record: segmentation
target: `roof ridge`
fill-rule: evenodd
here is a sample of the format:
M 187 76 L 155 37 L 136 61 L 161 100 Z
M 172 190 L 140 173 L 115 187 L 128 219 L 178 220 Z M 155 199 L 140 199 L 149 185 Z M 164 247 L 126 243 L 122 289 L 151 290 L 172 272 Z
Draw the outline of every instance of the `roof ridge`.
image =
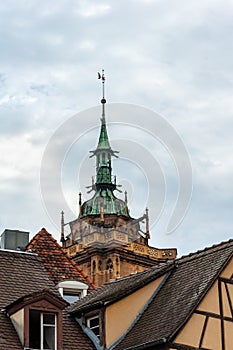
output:
M 16 250 L 10 249 L 0 248 L 0 252 L 16 254 L 21 254 L 33 256 L 37 256 L 38 258 L 38 254 L 34 253 L 35 252 L 26 251 Z
M 38 295 L 49 295 L 63 303 L 67 305 L 66 306 L 68 305 L 67 301 L 65 301 L 62 297 L 59 292 L 56 291 L 56 293 L 50 288 L 42 288 L 42 289 L 23 295 L 16 299 L 4 308 L 7 310 L 7 309 L 9 310 L 12 306 L 13 305 L 20 303 L 23 300 L 27 300 L 30 298 L 32 298 Z
M 142 271 L 138 271 L 125 276 L 119 277 L 108 281 L 102 286 L 110 285 L 110 284 L 119 282 L 123 280 L 130 279 L 140 275 L 141 276 L 148 273 L 149 272 L 153 270 L 158 270 L 163 267 L 170 265 L 170 264 L 174 262 L 170 260 L 170 261 L 163 262 L 153 266 L 148 269 Z
M 42 228 L 31 240 L 28 244 L 26 248 L 27 249 L 35 249 L 35 242 L 39 242 L 45 235 L 47 235 L 51 241 L 55 244 L 56 248 L 59 249 L 59 250 L 66 260 L 66 261 L 70 263 L 80 275 L 80 279 L 82 279 L 87 282 L 95 289 L 96 289 L 96 287 L 93 282 L 85 272 L 78 266 L 76 262 L 71 259 L 68 255 L 66 251 L 57 241 L 52 235 L 52 234 L 48 232 L 45 228 Z M 34 245 L 33 243 L 34 241 Z
M 183 263 L 184 261 L 191 260 L 197 258 L 204 253 L 207 254 L 209 254 L 217 250 L 219 250 L 224 249 L 227 244 L 233 245 L 233 239 L 229 239 L 228 241 L 223 241 L 217 244 L 213 244 L 212 246 L 201 249 L 194 252 L 192 252 L 186 255 L 184 255 L 179 258 L 175 259 L 175 261 L 179 263 Z

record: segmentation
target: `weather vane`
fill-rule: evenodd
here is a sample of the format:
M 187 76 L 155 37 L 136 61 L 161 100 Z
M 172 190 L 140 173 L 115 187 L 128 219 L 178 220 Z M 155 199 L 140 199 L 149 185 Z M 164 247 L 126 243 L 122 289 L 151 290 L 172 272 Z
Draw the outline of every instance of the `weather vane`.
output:
M 104 70 L 102 70 L 102 74 L 98 72 L 98 79 L 101 79 L 102 81 L 103 97 L 101 102 L 103 103 L 107 102 L 105 100 L 104 94 L 105 96 L 104 85 L 105 81 L 105 77 Z

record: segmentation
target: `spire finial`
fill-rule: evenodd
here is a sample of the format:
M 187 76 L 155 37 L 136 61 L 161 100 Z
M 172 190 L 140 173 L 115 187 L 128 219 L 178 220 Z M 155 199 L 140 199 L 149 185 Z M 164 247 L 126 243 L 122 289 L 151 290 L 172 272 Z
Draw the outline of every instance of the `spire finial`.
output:
M 105 96 L 105 88 L 104 90 L 105 78 L 104 69 L 102 69 L 102 74 L 98 72 L 98 79 L 101 79 L 102 83 L 102 96 L 103 94 L 101 102 L 102 104 L 106 103 Z

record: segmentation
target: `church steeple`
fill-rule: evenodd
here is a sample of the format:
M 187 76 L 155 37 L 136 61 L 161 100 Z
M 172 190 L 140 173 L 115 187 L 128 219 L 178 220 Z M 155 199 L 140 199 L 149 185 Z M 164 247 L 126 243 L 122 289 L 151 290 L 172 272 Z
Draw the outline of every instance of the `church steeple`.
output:
M 92 178 L 92 183 L 89 187 L 88 193 L 92 193 L 92 197 L 88 200 L 83 202 L 80 193 L 78 204 L 79 217 L 69 223 L 70 229 L 70 233 L 64 241 L 64 219 L 62 219 L 62 236 L 63 246 L 67 249 L 69 256 L 76 261 L 86 274 L 90 276 L 98 287 L 110 279 L 126 276 L 135 271 L 142 271 L 157 264 L 165 259 L 173 259 L 176 255 L 176 249 L 158 249 L 147 244 L 150 237 L 149 228 L 148 208 L 146 214 L 141 217 L 136 219 L 129 215 L 127 192 L 125 192 L 124 200 L 117 198 L 114 192 L 117 190 L 116 177 L 112 175 L 112 156 L 117 157 L 116 152 L 112 150 L 107 131 L 106 117 L 105 80 L 104 70 L 98 76 L 102 84 L 103 93 L 101 97 L 101 107 L 100 130 L 98 134 L 97 145 L 93 151 L 91 157 L 95 157 L 96 165 L 96 174 Z M 140 225 L 143 221 L 145 224 L 145 229 Z
M 92 181 L 91 191 L 94 190 L 95 192 L 93 198 L 83 204 L 82 209 L 82 216 L 95 215 L 100 215 L 102 206 L 105 214 L 112 214 L 121 215 L 129 217 L 128 210 L 125 205 L 125 202 L 115 197 L 114 193 L 113 193 L 117 186 L 116 183 L 116 176 L 112 176 L 112 158 L 113 156 L 117 157 L 116 153 L 118 152 L 112 150 L 108 137 L 105 116 L 105 107 L 106 101 L 104 93 L 105 77 L 103 69 L 102 74 L 98 73 L 98 77 L 102 82 L 102 87 L 103 95 L 101 101 L 102 107 L 102 111 L 100 133 L 98 143 L 96 149 L 90 153 L 92 153 L 91 157 L 96 156 L 96 175 Z

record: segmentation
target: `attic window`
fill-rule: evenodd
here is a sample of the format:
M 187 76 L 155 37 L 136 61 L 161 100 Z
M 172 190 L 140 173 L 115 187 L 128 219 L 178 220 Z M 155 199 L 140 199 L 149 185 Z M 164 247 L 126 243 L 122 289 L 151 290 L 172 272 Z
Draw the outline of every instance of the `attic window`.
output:
M 99 338 L 100 338 L 100 323 L 99 316 L 92 316 L 94 317 L 87 318 L 87 327 L 91 329 L 94 334 Z
M 82 298 L 87 295 L 87 293 L 88 285 L 79 281 L 67 280 L 59 283 L 58 286 L 59 291 L 62 296 L 67 302 L 72 303 Z
M 63 292 L 63 296 L 64 300 L 65 300 L 69 303 L 71 304 L 72 303 L 76 301 L 81 299 L 82 293 L 82 292 L 83 291 L 79 290 L 66 289 L 64 287 Z
M 55 350 L 57 349 L 57 318 L 56 314 L 52 313 L 46 313 L 35 310 L 30 310 L 29 315 L 29 347 L 32 349 Z

